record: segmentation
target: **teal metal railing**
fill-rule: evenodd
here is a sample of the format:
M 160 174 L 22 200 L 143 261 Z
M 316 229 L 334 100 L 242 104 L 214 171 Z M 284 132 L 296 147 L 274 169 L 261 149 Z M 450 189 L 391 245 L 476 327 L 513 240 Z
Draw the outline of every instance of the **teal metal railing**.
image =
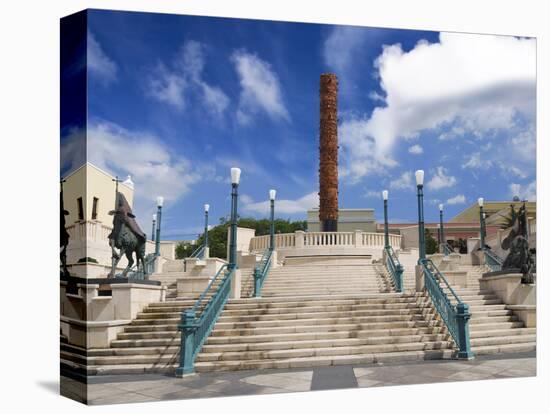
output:
M 205 245 L 201 245 L 188 257 L 191 258 L 197 258 L 201 259 L 204 257 L 205 249 L 206 246 Z
M 503 260 L 492 251 L 493 250 L 488 249 L 484 249 L 485 263 L 493 272 L 502 270 L 502 268 Z
M 147 280 L 150 275 L 154 273 L 154 270 L 156 257 L 154 253 L 149 253 L 144 259 L 144 268 L 140 267 L 138 262 L 133 266 L 127 274 L 128 278 L 140 280 Z M 116 274 L 116 277 L 122 277 L 122 273 L 118 273 L 120 274 Z
M 180 354 L 180 359 L 179 368 L 176 369 L 176 375 L 182 375 L 194 372 L 194 364 L 196 357 L 214 326 L 229 297 L 234 269 L 229 269 L 227 265 L 223 265 L 200 296 L 192 308 L 184 310 L 181 315 L 181 320 L 177 330 L 181 331 Z M 212 294 L 208 300 L 207 295 Z M 202 303 L 206 300 L 209 301 L 204 304 Z
M 443 253 L 447 255 L 452 253 L 454 252 L 451 248 L 448 243 L 444 243 L 443 246 Z
M 205 254 L 206 246 L 204 245 L 202 245 L 195 249 L 191 255 L 186 258 L 184 258 L 184 272 L 186 272 L 187 259 L 192 258 L 203 259 Z
M 419 261 L 422 268 L 424 277 L 425 287 L 436 310 L 445 324 L 452 337 L 459 348 L 458 357 L 469 359 L 474 357 L 470 347 L 469 326 L 468 322 L 471 316 L 468 305 L 461 300 L 449 284 L 444 276 L 430 259 L 423 259 Z
M 394 250 L 391 246 L 385 246 L 386 254 L 386 267 L 392 277 L 394 284 L 396 292 L 403 292 L 403 267 L 400 263 L 396 254 Z
M 272 255 L 273 251 L 269 248 L 267 248 L 262 256 L 260 263 L 255 267 L 253 275 L 254 279 L 254 297 L 260 297 L 263 284 L 268 274 L 271 267 Z

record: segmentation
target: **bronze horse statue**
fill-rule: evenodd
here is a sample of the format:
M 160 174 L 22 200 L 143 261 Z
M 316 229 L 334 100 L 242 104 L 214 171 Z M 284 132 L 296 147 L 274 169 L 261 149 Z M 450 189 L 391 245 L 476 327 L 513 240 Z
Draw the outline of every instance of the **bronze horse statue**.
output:
M 146 236 L 137 223 L 130 207 L 123 193 L 117 192 L 116 201 L 116 209 L 109 212 L 109 215 L 113 215 L 113 229 L 108 237 L 112 252 L 112 269 L 108 277 L 115 277 L 116 267 L 124 254 L 128 260 L 128 264 L 122 273 L 122 277 L 127 277 L 128 273 L 134 265 L 133 253 L 135 253 L 138 267 L 145 270 L 145 252 Z M 114 249 L 119 249 L 119 253 Z
M 68 211 L 64 209 L 63 192 L 63 188 L 61 188 L 60 197 L 60 251 L 61 269 L 62 267 L 61 275 L 65 277 L 70 276 L 67 266 L 66 259 L 67 261 L 67 256 L 66 252 L 69 241 L 70 236 L 66 229 L 66 223 L 65 216 L 70 214 Z
M 527 236 L 527 221 L 525 204 L 523 204 L 517 213 L 511 204 L 511 230 L 507 237 L 502 241 L 501 246 L 505 250 L 510 250 L 502 265 L 502 269 L 514 269 L 523 274 L 522 283 L 534 283 L 534 278 L 533 274 L 535 270 L 535 264 L 529 248 Z

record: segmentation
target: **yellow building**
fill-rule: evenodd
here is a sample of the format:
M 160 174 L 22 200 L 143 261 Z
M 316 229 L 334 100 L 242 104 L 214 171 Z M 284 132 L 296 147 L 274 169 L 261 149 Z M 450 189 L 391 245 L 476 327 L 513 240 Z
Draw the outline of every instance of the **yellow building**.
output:
M 514 205 L 516 211 L 522 206 L 523 202 L 521 201 L 484 201 L 483 210 L 486 215 L 486 225 L 500 225 L 505 223 L 510 211 L 510 205 Z M 449 220 L 450 223 L 479 223 L 479 206 L 476 202 Z M 536 219 L 536 202 L 525 202 L 528 219 L 535 221 Z
M 91 163 L 85 163 L 79 168 L 64 178 L 63 190 L 64 194 L 64 208 L 70 213 L 66 218 L 66 224 L 69 225 L 76 223 L 87 221 L 96 221 L 110 224 L 113 218 L 108 213 L 115 208 L 115 186 L 114 177 Z M 130 206 L 133 207 L 134 186 L 129 175 L 126 180 L 119 183 L 119 191 L 124 194 Z
M 113 176 L 94 165 L 90 163 L 86 163 L 64 178 L 63 189 L 63 199 L 64 207 L 69 213 L 65 218 L 66 229 L 69 234 L 69 243 L 67 247 L 67 263 L 71 268 L 71 273 L 85 275 L 84 271 L 89 272 L 89 268 L 84 263 L 90 258 L 94 260 L 97 265 L 108 267 L 111 262 L 111 249 L 108 242 L 108 236 L 112 229 L 113 216 L 108 213 L 115 208 L 115 192 L 116 184 Z M 126 180 L 119 183 L 119 192 L 123 193 L 131 207 L 133 206 L 134 192 L 134 186 L 129 175 Z M 118 266 L 127 266 L 124 258 Z

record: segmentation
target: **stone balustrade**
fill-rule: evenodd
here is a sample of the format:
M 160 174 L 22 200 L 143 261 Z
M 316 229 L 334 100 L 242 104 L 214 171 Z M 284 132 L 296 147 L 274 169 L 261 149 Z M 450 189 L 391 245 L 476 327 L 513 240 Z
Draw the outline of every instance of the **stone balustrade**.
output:
M 321 255 L 324 251 L 328 254 L 339 254 L 343 255 L 352 254 L 370 254 L 377 257 L 382 255 L 382 251 L 384 246 L 384 234 L 359 231 L 349 232 L 311 232 L 297 231 L 293 233 L 275 234 L 275 246 L 276 250 L 282 253 L 281 257 L 292 255 L 292 252 L 304 254 L 316 252 Z M 252 253 L 258 253 L 262 252 L 269 247 L 270 235 L 252 237 L 250 241 L 249 250 Z M 401 249 L 401 235 L 389 234 L 390 245 L 396 250 Z

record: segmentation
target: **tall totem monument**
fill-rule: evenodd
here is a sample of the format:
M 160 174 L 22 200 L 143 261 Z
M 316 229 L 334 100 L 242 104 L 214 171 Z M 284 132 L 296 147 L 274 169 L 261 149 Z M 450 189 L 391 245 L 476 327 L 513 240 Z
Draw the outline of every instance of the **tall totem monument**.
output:
M 335 74 L 329 73 L 321 74 L 320 81 L 320 145 L 319 182 L 319 198 L 320 202 L 319 211 L 320 229 L 325 232 L 330 231 L 337 231 L 338 215 L 338 148 L 337 125 L 337 102 L 338 80 Z

